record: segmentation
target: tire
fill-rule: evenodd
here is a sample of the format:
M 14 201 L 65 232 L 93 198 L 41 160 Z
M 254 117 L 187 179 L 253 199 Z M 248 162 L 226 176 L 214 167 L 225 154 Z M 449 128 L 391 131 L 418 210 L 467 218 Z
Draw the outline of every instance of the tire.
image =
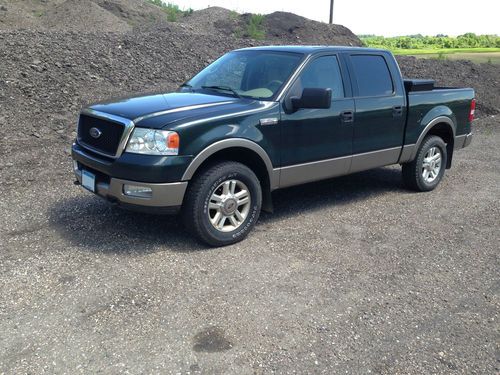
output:
M 204 243 L 215 247 L 229 245 L 243 240 L 253 228 L 257 221 L 260 214 L 262 202 L 262 192 L 260 182 L 253 171 L 241 163 L 227 161 L 214 164 L 208 167 L 199 174 L 189 183 L 182 210 L 182 216 L 184 224 L 188 230 Z
M 444 176 L 447 163 L 447 152 L 446 145 L 440 137 L 436 136 L 427 136 L 422 143 L 418 150 L 415 158 L 412 162 L 403 164 L 402 169 L 403 182 L 406 187 L 410 189 L 423 192 L 435 189 Z

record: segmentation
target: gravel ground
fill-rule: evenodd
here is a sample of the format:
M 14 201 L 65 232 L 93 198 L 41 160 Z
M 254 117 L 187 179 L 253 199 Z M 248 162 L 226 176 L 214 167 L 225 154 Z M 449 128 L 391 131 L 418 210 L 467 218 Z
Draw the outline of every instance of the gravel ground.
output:
M 476 136 L 471 146 L 455 155 L 454 166 L 434 193 L 411 193 L 401 188 L 399 167 L 390 167 L 275 192 L 275 214 L 265 214 L 246 241 L 219 250 L 203 247 L 186 234 L 176 218 L 141 215 L 110 207 L 107 203 L 73 185 L 70 160 L 62 144 L 51 147 L 51 141 L 40 138 L 23 153 L 18 152 L 12 164 L 1 168 L 9 175 L 27 158 L 39 161 L 30 165 L 30 176 L 2 183 L 0 235 L 0 374 L 34 373 L 272 373 L 467 373 L 488 374 L 499 373 L 499 284 L 498 271 L 500 163 L 498 117 L 487 117 L 475 122 Z
M 79 109 L 87 102 L 140 91 L 165 91 L 175 88 L 197 70 L 228 50 L 251 45 L 255 42 L 216 35 L 193 36 L 189 25 L 167 25 L 132 33 L 11 31 L 0 32 L 0 213 L 0 295 L 0 374 L 81 373 L 328 373 L 498 373 L 500 364 L 498 248 L 500 157 L 498 66 L 399 58 L 404 74 L 417 78 L 435 78 L 440 85 L 473 85 L 478 95 L 480 120 L 475 122 L 476 136 L 471 147 L 456 154 L 453 167 L 437 190 L 423 195 L 402 190 L 398 166 L 274 192 L 275 213 L 263 215 L 254 231 L 244 242 L 221 249 L 209 249 L 198 244 L 183 229 L 176 218 L 141 215 L 122 211 L 73 185 L 69 150 Z

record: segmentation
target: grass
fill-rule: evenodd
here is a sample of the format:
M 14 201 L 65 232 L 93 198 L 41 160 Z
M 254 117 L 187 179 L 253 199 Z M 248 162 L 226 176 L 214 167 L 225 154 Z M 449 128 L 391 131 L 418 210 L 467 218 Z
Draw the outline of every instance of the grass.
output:
M 474 53 L 489 53 L 500 52 L 500 48 L 452 48 L 448 49 L 395 49 L 391 51 L 397 55 L 414 55 L 437 54 L 444 54 L 449 55 L 447 54 L 465 53 L 469 54 Z
M 246 28 L 246 33 L 250 38 L 258 40 L 264 39 L 264 38 L 266 34 L 263 24 L 265 17 L 264 15 L 260 14 L 252 14 L 249 20 L 248 24 Z
M 478 64 L 481 63 L 500 65 L 500 51 L 495 53 L 462 53 L 435 55 L 436 54 L 416 55 L 416 57 L 421 58 L 434 58 L 446 60 L 468 60 Z
M 177 21 L 179 17 L 183 17 L 192 13 L 194 9 L 190 8 L 186 9 L 188 10 L 181 10 L 179 6 L 175 4 L 171 3 L 165 3 L 161 0 L 147 0 L 151 3 L 161 8 L 166 14 L 167 21 L 173 22 Z
M 500 64 L 500 48 L 463 48 L 461 49 L 425 49 L 417 50 L 413 49 L 399 50 L 395 50 L 392 52 L 396 55 L 407 55 L 422 58 L 428 58 L 442 60 L 469 60 L 475 63 L 479 63 Z
M 237 20 L 238 19 L 240 14 L 237 12 L 233 10 L 231 10 L 229 15 L 230 19 L 235 20 Z
M 500 48 L 446 48 L 442 49 L 399 49 L 391 51 L 396 55 L 413 56 L 426 59 L 449 60 L 468 60 L 478 64 L 491 64 L 500 65 Z

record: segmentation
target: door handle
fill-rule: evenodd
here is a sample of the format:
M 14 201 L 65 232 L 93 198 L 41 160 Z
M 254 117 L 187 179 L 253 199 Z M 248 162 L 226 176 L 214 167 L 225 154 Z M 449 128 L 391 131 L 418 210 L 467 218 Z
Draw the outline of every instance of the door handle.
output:
M 349 110 L 347 111 L 345 111 L 341 112 L 340 117 L 341 115 L 341 122 L 346 123 L 352 123 L 354 120 L 354 112 Z
M 393 113 L 393 117 L 398 117 L 402 116 L 403 108 L 403 107 L 399 105 L 400 106 L 394 106 L 392 107 Z

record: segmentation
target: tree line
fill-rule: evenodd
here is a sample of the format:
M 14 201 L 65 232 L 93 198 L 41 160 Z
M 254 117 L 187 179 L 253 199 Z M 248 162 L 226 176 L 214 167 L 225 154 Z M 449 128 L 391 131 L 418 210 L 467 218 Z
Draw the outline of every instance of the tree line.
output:
M 358 36 L 367 47 L 391 49 L 435 49 L 458 48 L 500 48 L 500 36 L 496 35 L 477 35 L 473 33 L 468 33 L 455 37 L 450 37 L 446 35 L 424 36 L 420 34 L 416 35 L 392 37 L 387 37 L 372 35 L 362 35 Z

